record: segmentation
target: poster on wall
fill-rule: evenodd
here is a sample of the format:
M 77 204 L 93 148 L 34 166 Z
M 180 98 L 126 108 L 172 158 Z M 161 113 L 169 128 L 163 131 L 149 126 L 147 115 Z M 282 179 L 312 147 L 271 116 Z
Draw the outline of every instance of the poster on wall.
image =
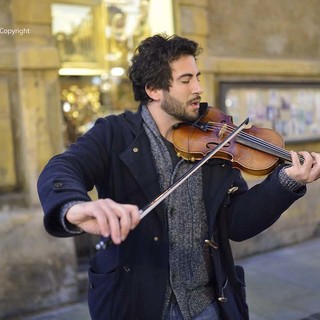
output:
M 220 106 L 223 111 L 232 116 L 235 124 L 240 123 L 243 118 L 248 117 L 253 125 L 264 128 L 270 128 L 282 135 L 285 141 L 290 142 L 308 141 L 320 139 L 320 84 L 310 83 L 262 83 L 224 82 L 220 84 Z

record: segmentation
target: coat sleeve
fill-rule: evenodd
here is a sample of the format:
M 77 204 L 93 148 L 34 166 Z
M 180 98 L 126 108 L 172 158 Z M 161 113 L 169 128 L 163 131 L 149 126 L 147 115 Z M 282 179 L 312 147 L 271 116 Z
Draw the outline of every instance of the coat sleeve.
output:
M 78 201 L 89 201 L 88 191 L 92 190 L 95 185 L 106 176 L 108 165 L 108 149 L 104 146 L 111 145 L 109 139 L 111 139 L 107 133 L 108 129 L 108 119 L 99 119 L 94 126 L 83 136 L 79 138 L 77 142 L 73 144 L 63 153 L 55 156 L 47 163 L 40 175 L 37 184 L 39 197 L 44 213 L 44 226 L 49 233 L 55 236 L 63 237 L 73 235 L 65 231 L 62 225 L 60 210 L 63 205 L 69 202 Z
M 260 233 L 269 227 L 280 217 L 283 212 L 289 208 L 292 204 L 306 193 L 306 188 L 305 186 L 294 192 L 284 187 L 280 182 L 278 177 L 281 166 L 278 166 L 265 180 L 248 190 L 241 183 L 240 173 L 235 182 L 240 181 L 238 192 L 235 192 L 231 197 L 230 205 L 227 218 L 228 222 L 229 238 L 235 241 L 242 241 L 250 238 Z

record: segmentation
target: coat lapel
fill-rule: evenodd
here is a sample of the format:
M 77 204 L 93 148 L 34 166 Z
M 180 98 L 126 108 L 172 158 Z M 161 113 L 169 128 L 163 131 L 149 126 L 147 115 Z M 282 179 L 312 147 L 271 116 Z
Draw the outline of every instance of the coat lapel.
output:
M 152 157 L 150 152 L 146 150 L 149 147 L 140 139 L 136 139 L 124 152 L 120 154 L 120 158 L 130 171 L 136 180 L 148 200 L 151 200 L 159 194 L 160 190 L 159 183 L 155 168 L 153 162 Z
M 136 138 L 129 146 L 125 151 L 120 154 L 120 158 L 121 160 L 131 172 L 137 183 L 140 187 L 146 199 L 145 205 L 147 205 L 157 197 L 159 196 L 160 192 L 160 187 L 159 180 L 156 169 L 154 165 L 150 148 L 150 143 L 144 131 L 141 129 Z M 159 214 L 163 213 L 164 204 L 160 203 L 154 210 Z

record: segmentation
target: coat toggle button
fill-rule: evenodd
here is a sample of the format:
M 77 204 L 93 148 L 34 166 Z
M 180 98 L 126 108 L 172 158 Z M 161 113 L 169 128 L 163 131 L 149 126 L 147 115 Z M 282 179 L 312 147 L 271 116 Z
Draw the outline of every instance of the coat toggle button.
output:
M 55 182 L 53 186 L 55 187 L 53 188 L 60 189 L 63 187 L 63 183 L 61 182 Z

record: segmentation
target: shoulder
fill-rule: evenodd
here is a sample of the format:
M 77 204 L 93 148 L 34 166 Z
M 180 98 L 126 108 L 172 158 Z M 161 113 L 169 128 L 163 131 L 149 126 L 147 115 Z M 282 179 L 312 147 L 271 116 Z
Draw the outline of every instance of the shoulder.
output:
M 127 110 L 122 113 L 118 114 L 112 114 L 107 116 L 103 118 L 100 118 L 96 121 L 94 126 L 97 126 L 102 128 L 105 130 L 119 131 L 123 132 L 125 130 L 129 130 L 133 132 L 134 133 L 136 133 L 141 129 L 142 125 L 142 120 L 140 110 L 136 111 Z

